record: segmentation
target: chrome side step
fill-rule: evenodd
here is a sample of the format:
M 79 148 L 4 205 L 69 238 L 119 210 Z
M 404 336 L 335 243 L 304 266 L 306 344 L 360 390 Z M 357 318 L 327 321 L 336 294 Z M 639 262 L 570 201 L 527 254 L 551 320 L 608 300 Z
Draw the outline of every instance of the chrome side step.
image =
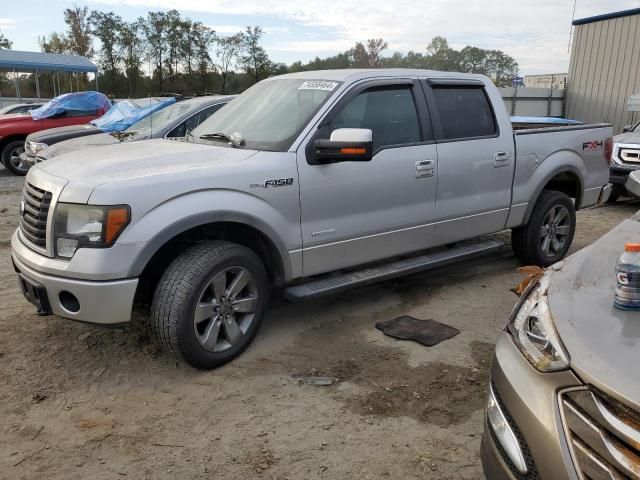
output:
M 449 249 L 442 249 L 431 253 L 427 253 L 414 257 L 401 259 L 385 264 L 366 268 L 361 270 L 342 273 L 337 275 L 325 276 L 302 284 L 289 287 L 284 290 L 284 297 L 291 301 L 301 301 L 341 292 L 351 288 L 362 286 L 389 279 L 439 267 L 460 261 L 496 252 L 503 246 L 503 242 L 489 239 L 480 241 L 466 242 Z

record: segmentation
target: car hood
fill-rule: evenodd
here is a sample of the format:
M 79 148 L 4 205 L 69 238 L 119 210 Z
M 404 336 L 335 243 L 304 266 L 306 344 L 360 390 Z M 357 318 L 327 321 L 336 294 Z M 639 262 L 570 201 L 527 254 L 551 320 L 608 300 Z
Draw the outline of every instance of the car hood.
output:
M 80 150 L 60 155 L 48 161 L 36 164 L 33 175 L 38 176 L 41 172 L 68 181 L 60 200 L 85 204 L 96 187 L 106 184 L 117 184 L 118 189 L 139 188 L 140 183 L 151 186 L 154 177 L 171 178 L 179 178 L 183 181 L 201 176 L 209 169 L 218 168 L 223 165 L 233 164 L 257 153 L 255 150 L 241 149 L 160 139 L 121 143 Z
M 100 133 L 101 131 L 95 127 L 94 128 L 98 131 L 91 135 L 87 134 L 87 135 L 62 141 L 47 148 L 38 153 L 38 157 L 42 160 L 49 160 L 60 155 L 88 148 L 100 146 L 116 144 L 121 143 L 111 135 L 106 133 Z
M 97 134 L 103 131 L 90 124 L 84 124 L 82 125 L 74 125 L 51 128 L 30 134 L 27 138 L 28 141 L 44 143 L 50 145 L 69 139 L 81 136 Z
M 576 253 L 563 262 L 560 270 L 552 272 L 549 290 L 549 304 L 556 328 L 570 356 L 571 368 L 586 382 L 594 385 L 635 409 L 640 411 L 640 371 L 637 367 L 640 349 L 640 312 L 621 311 L 613 307 L 615 283 L 615 265 L 627 242 L 636 242 L 640 236 L 640 211 L 632 218 L 623 222 L 590 246 Z
M 620 134 L 613 137 L 614 143 L 627 144 L 636 144 L 640 145 L 640 132 L 629 132 Z

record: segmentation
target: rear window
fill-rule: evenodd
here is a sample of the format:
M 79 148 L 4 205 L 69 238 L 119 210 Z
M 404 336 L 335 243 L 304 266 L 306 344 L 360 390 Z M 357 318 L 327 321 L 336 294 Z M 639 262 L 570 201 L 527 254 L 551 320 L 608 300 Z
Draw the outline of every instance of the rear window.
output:
M 434 86 L 433 91 L 442 129 L 442 139 L 459 139 L 492 136 L 496 133 L 496 125 L 492 109 L 483 87 L 468 87 Z

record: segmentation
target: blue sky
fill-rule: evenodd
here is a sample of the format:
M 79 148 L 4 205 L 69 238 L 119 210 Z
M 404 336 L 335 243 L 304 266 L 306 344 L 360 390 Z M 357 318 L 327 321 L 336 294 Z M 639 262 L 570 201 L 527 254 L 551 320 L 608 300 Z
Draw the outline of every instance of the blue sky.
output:
M 356 42 L 382 36 L 389 44 L 388 55 L 394 51 L 422 50 L 434 35 L 446 36 L 454 47 L 459 48 L 469 44 L 485 48 L 501 49 L 516 58 L 523 74 L 556 73 L 567 71 L 569 57 L 567 47 L 574 0 L 367 0 L 283 0 L 102 0 L 89 2 L 65 0 L 3 0 L 0 12 L 0 30 L 14 42 L 14 50 L 38 50 L 37 37 L 55 31 L 65 31 L 62 10 L 73 5 L 88 5 L 90 9 L 111 10 L 129 21 L 145 15 L 148 10 L 177 8 L 186 16 L 209 25 L 222 35 L 233 33 L 248 25 L 261 25 L 265 30 L 264 45 L 273 60 L 288 63 L 299 59 L 303 61 L 344 51 Z M 639 7 L 640 0 L 577 0 L 576 18 Z

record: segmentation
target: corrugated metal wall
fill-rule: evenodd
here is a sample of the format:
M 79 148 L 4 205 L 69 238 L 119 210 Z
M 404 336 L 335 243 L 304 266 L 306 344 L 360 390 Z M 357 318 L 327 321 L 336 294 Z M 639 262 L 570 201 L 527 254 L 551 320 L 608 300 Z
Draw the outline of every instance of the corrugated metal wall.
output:
M 632 113 L 625 110 L 628 98 L 634 93 L 640 91 L 640 14 L 621 17 L 575 26 L 569 71 L 567 99 L 567 117 L 589 122 L 605 121 L 613 124 L 614 133 L 620 133 L 624 125 L 631 123 L 633 119 Z

